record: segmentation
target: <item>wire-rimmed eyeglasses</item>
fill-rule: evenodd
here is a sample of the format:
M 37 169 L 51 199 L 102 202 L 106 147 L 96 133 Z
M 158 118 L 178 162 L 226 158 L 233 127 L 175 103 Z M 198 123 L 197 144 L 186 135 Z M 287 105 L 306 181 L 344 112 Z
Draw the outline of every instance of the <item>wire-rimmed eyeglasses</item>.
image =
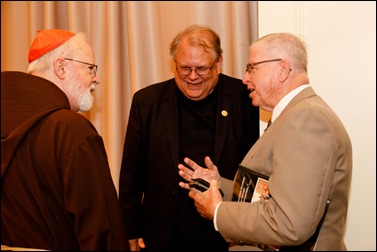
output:
M 279 61 L 283 60 L 281 59 L 273 59 L 269 60 L 266 60 L 258 62 L 252 63 L 246 65 L 246 72 L 251 73 L 252 69 L 253 70 L 256 65 L 264 63 Z
M 98 70 L 98 65 L 93 64 L 81 61 L 80 61 L 73 59 L 69 58 L 65 58 L 63 59 L 73 61 L 84 64 L 89 65 L 88 69 L 89 69 L 92 76 L 94 77 L 96 76 L 97 68 Z
M 217 60 L 216 58 L 212 64 L 211 66 L 207 67 L 204 66 L 200 67 L 193 68 L 182 66 L 178 66 L 177 62 L 175 62 L 176 64 L 176 69 L 178 73 L 179 74 L 183 76 L 187 76 L 191 74 L 194 70 L 196 74 L 200 76 L 206 75 L 210 74 L 210 72 L 215 64 Z

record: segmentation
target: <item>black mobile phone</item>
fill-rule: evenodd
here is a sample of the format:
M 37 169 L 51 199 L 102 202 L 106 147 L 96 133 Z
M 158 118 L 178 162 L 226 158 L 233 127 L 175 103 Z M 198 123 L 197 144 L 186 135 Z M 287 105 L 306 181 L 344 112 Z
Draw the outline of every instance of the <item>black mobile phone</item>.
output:
M 195 178 L 197 179 L 191 179 L 190 183 L 189 181 L 189 186 L 190 188 L 194 188 L 202 192 L 206 191 L 210 186 L 210 184 L 209 182 L 205 180 L 200 178 Z M 219 189 L 220 192 L 222 197 L 224 196 L 223 190 Z

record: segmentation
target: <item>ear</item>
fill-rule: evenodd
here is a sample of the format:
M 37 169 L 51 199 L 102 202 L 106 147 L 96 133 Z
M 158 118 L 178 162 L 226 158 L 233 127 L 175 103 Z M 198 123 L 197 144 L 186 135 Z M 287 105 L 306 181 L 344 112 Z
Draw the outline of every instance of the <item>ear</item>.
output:
M 221 68 L 223 60 L 223 55 L 220 55 L 217 60 L 217 61 L 216 65 L 219 73 L 221 72 Z
M 292 71 L 289 61 L 283 59 L 279 62 L 280 64 L 281 70 L 280 68 L 279 78 L 281 82 L 283 82 L 288 78 L 291 71 Z
M 63 58 L 59 58 L 54 61 L 54 71 L 56 75 L 59 79 L 64 79 L 65 77 L 66 72 L 65 69 L 66 63 L 64 59 Z

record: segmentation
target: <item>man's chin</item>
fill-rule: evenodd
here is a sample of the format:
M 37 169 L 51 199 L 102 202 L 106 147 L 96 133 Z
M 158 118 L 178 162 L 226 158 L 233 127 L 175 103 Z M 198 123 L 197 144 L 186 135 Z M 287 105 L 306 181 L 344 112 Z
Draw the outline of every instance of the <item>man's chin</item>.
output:
M 83 98 L 79 104 L 79 109 L 81 112 L 85 112 L 89 111 L 92 107 L 94 103 L 94 97 L 90 94 L 87 95 Z

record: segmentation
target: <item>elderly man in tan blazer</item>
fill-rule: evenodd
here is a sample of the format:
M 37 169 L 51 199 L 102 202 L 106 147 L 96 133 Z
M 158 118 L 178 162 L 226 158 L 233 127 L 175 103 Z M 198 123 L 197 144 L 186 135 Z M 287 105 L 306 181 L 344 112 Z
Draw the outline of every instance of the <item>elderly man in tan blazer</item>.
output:
M 206 161 L 208 169 L 204 169 L 186 157 L 185 162 L 192 170 L 180 164 L 180 175 L 187 181 L 199 177 L 210 181 L 210 188 L 205 193 L 190 191 L 189 196 L 193 198 L 198 211 L 204 217 L 213 220 L 215 227 L 227 241 L 242 244 L 256 244 L 260 248 L 265 248 L 268 244 L 277 249 L 287 246 L 298 246 L 307 241 L 315 232 L 324 216 L 318 237 L 310 250 L 347 250 L 344 241 L 352 171 L 352 145 L 347 132 L 339 118 L 325 101 L 321 99 L 309 85 L 307 70 L 307 50 L 303 41 L 298 37 L 288 33 L 278 33 L 264 36 L 251 45 L 249 55 L 249 62 L 243 81 L 251 92 L 250 95 L 253 105 L 272 112 L 271 125 L 250 150 L 243 160 L 241 165 L 251 170 L 263 173 L 269 177 L 268 181 L 269 199 L 262 199 L 252 203 L 224 201 L 217 187 L 221 187 L 226 194 L 232 193 L 224 189 L 225 181 L 217 172 L 217 168 L 207 156 Z M 324 217 L 326 203 L 329 198 L 331 202 Z M 188 184 L 180 183 L 180 187 L 189 188 Z

